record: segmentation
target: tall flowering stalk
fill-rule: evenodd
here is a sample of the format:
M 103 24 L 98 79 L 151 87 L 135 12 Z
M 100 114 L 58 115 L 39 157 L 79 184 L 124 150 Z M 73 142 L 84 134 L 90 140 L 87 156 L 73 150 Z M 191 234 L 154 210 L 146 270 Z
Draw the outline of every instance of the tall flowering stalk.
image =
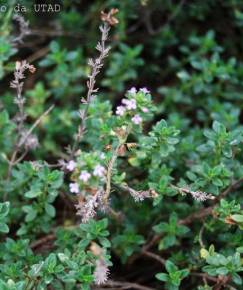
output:
M 34 123 L 29 129 L 25 128 L 25 122 L 26 116 L 24 108 L 25 101 L 26 101 L 22 94 L 23 92 L 24 81 L 25 75 L 24 75 L 27 70 L 31 73 L 35 73 L 36 70 L 34 66 L 29 64 L 26 60 L 21 61 L 17 61 L 15 65 L 14 79 L 10 83 L 10 87 L 16 89 L 16 97 L 14 98 L 14 102 L 18 108 L 18 112 L 15 117 L 14 120 L 16 124 L 17 135 L 16 140 L 12 154 L 10 160 L 7 160 L 9 165 L 7 175 L 7 179 L 9 179 L 11 174 L 12 168 L 15 164 L 19 163 L 25 157 L 29 150 L 34 149 L 38 146 L 38 140 L 37 136 L 32 134 L 33 131 L 38 125 L 41 121 L 43 117 L 47 115 L 53 109 L 53 105 L 48 108 Z M 23 152 L 18 158 L 18 155 L 22 150 Z M 3 198 L 6 199 L 7 195 Z
M 101 69 L 104 65 L 104 59 L 107 57 L 110 50 L 110 46 L 106 46 L 106 44 L 111 26 L 112 26 L 118 23 L 118 20 L 113 16 L 119 11 L 116 9 L 110 9 L 112 10 L 108 13 L 101 12 L 101 19 L 103 23 L 99 28 L 101 32 L 101 40 L 97 43 L 96 49 L 99 53 L 98 57 L 89 59 L 88 64 L 91 71 L 88 77 L 87 86 L 87 90 L 88 88 L 86 99 L 82 97 L 81 102 L 86 105 L 84 110 L 79 111 L 81 122 L 78 128 L 78 131 L 75 137 L 75 141 L 73 146 L 71 150 L 71 159 L 72 159 L 85 132 L 86 128 L 86 123 L 88 112 L 89 106 L 95 93 L 97 93 L 98 89 L 99 88 L 95 88 L 96 80 L 97 75 L 100 73 Z
M 17 128 L 19 132 L 23 129 L 23 124 L 26 117 L 25 113 L 24 112 L 24 107 L 25 99 L 22 95 L 23 87 L 24 84 L 23 79 L 25 78 L 24 73 L 27 69 L 28 70 L 32 73 L 34 73 L 36 69 L 35 68 L 34 66 L 29 64 L 28 62 L 24 60 L 25 61 L 17 61 L 16 63 L 14 75 L 14 80 L 10 82 L 10 87 L 16 89 L 16 96 L 14 99 L 14 101 L 18 107 L 19 111 L 18 115 L 16 117 Z
M 20 149 L 24 144 L 28 146 L 28 142 L 31 148 L 36 147 L 38 143 L 37 139 L 34 140 L 34 136 L 28 136 L 32 139 L 30 143 L 28 141 L 27 143 L 23 142 L 25 134 L 26 134 L 24 127 L 24 122 L 26 118 L 26 115 L 24 111 L 24 105 L 26 100 L 25 99 L 22 94 L 23 88 L 24 83 L 23 80 L 26 76 L 24 74 L 26 70 L 29 70 L 29 72 L 34 73 L 36 69 L 35 68 L 34 66 L 29 64 L 26 60 L 22 61 L 17 61 L 15 67 L 14 78 L 15 79 L 10 82 L 10 87 L 16 89 L 16 97 L 14 98 L 14 102 L 17 106 L 18 108 L 18 112 L 15 117 L 15 121 L 17 129 L 17 137 L 16 142 L 14 148 L 14 150 L 9 163 L 8 176 L 9 178 L 11 171 L 12 167 L 16 160 L 16 157 Z

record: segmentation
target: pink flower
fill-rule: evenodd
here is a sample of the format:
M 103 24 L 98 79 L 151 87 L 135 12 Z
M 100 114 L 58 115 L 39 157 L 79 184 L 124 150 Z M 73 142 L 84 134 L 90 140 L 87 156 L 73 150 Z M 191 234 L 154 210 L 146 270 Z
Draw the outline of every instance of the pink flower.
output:
M 133 87 L 127 91 L 128 93 L 132 94 L 136 94 L 137 90 L 135 87 Z
M 79 185 L 76 183 L 70 183 L 69 186 L 70 192 L 75 193 L 79 193 Z
M 69 171 L 73 171 L 74 170 L 76 166 L 76 162 L 72 160 L 70 160 L 66 166 L 66 167 Z
M 144 107 L 143 106 L 142 110 L 145 114 L 146 113 L 149 111 L 148 108 Z
M 90 173 L 85 170 L 83 171 L 81 171 L 81 173 L 79 177 L 79 179 L 83 181 L 84 182 L 86 182 L 90 179 L 91 175 Z
M 105 171 L 106 171 L 104 167 L 98 164 L 98 166 L 97 164 L 93 172 L 93 175 L 99 177 L 103 177 L 105 173 Z
M 128 100 L 127 105 L 126 105 L 128 110 L 136 109 L 137 108 L 136 104 L 136 100 L 134 99 L 130 99 L 132 100 Z
M 126 104 L 130 101 L 127 99 L 123 98 L 121 102 L 125 105 L 128 105 Z
M 145 86 L 144 88 L 140 88 L 140 91 L 144 93 L 145 94 L 151 93 L 150 92 Z
M 126 110 L 127 109 L 123 106 L 118 106 L 116 110 L 116 114 L 122 116 L 123 116 Z
M 142 122 L 142 118 L 140 117 L 141 116 L 137 114 L 131 119 L 134 124 L 138 125 Z

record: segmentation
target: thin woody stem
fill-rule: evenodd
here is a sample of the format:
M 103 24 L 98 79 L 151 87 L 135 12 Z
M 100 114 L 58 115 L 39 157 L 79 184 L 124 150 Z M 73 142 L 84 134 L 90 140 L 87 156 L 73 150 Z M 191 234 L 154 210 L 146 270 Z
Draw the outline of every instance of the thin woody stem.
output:
M 215 203 L 213 205 L 205 208 L 203 208 L 200 210 L 187 216 L 186 218 L 178 220 L 178 224 L 181 224 L 186 225 L 190 224 L 196 220 L 204 219 L 206 216 L 211 215 L 215 207 L 221 199 L 225 197 L 230 191 L 236 188 L 242 183 L 243 183 L 243 178 L 240 178 L 240 179 L 234 182 L 223 191 L 222 192 L 218 197 L 214 199 L 213 203 Z M 151 240 L 146 243 L 143 247 L 143 250 L 148 250 L 151 248 L 161 239 L 162 235 L 163 234 L 156 234 L 158 235 L 154 235 Z
M 16 142 L 15 149 L 16 150 L 14 150 L 10 160 L 9 163 L 8 173 L 7 178 L 9 178 L 11 173 L 12 167 L 16 164 L 22 160 L 27 153 L 26 150 L 20 158 L 16 160 L 17 154 L 19 153 L 19 149 L 24 145 L 26 141 L 33 131 L 39 124 L 44 117 L 49 114 L 54 107 L 54 105 L 52 105 L 39 117 L 27 132 L 21 140 L 20 138 L 17 144 Z
M 113 168 L 118 156 L 118 152 L 121 145 L 120 142 L 113 153 L 112 157 L 108 164 L 106 180 L 106 189 L 105 193 L 104 198 L 105 203 L 107 203 L 110 194 L 111 188 L 111 182 L 112 172 Z
M 110 49 L 110 47 L 106 47 L 106 42 L 108 39 L 108 35 L 110 28 L 110 27 L 105 21 L 103 25 L 104 26 L 100 26 L 101 36 L 101 42 L 98 42 L 96 49 L 100 52 L 99 56 L 95 59 L 90 59 L 88 63 L 91 69 L 91 73 L 88 78 L 87 85 L 88 90 L 87 93 L 86 100 L 82 99 L 81 101 L 86 104 L 86 106 L 84 110 L 80 112 L 81 124 L 79 125 L 75 140 L 72 148 L 70 154 L 71 159 L 72 159 L 84 134 L 86 129 L 86 123 L 88 112 L 89 107 L 92 100 L 92 95 L 98 91 L 98 88 L 95 88 L 96 80 L 96 78 L 104 64 L 104 60 L 108 55 L 108 53 Z
M 21 147 L 26 141 L 31 134 L 34 129 L 38 126 L 42 119 L 46 116 L 53 110 L 54 106 L 55 105 L 51 105 L 42 115 L 38 118 L 27 132 L 24 137 L 18 145 L 18 147 Z
M 111 186 L 112 172 L 116 161 L 119 155 L 119 150 L 126 142 L 127 138 L 130 133 L 131 129 L 130 126 L 128 126 L 124 135 L 123 138 L 119 139 L 119 142 L 117 146 L 113 152 L 112 156 L 108 164 L 106 179 L 106 190 L 104 196 L 104 202 L 107 203 L 110 195 L 111 190 Z
M 198 191 L 194 191 L 188 188 L 184 188 L 178 187 L 172 184 L 170 186 L 174 189 L 178 191 L 182 194 L 188 194 L 192 196 L 195 200 L 201 201 L 205 201 L 210 199 L 212 200 L 216 199 L 214 198 L 216 197 L 211 194 L 202 191 L 196 190 Z

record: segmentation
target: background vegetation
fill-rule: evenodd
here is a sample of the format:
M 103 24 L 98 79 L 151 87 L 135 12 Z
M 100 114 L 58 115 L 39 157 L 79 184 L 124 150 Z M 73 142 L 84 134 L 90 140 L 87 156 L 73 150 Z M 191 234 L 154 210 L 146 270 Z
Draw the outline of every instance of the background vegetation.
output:
M 242 289 L 242 242 L 243 214 L 241 202 L 243 171 L 242 161 L 243 121 L 243 41 L 242 37 L 243 21 L 243 1 L 231 0 L 177 1 L 144 0 L 64 1 L 59 13 L 34 13 L 33 8 L 34 1 L 20 1 L 29 11 L 21 14 L 29 23 L 30 32 L 20 41 L 16 40 L 21 32 L 19 21 L 13 18 L 16 1 L 0 1 L 1 5 L 8 5 L 8 11 L 0 13 L 0 187 L 0 289 L 105 289 L 196 289 L 201 290 Z M 86 81 L 91 71 L 88 59 L 96 54 L 95 47 L 100 38 L 100 13 L 113 8 L 120 9 L 116 17 L 120 22 L 110 30 L 108 45 L 112 48 L 97 79 L 97 97 L 90 103 L 86 123 L 86 133 L 80 143 L 76 155 L 78 163 L 93 166 L 97 160 L 96 152 L 105 153 L 105 162 L 110 163 L 115 145 L 120 148 L 113 175 L 109 209 L 105 214 L 98 210 L 98 215 L 87 223 L 82 223 L 75 207 L 77 196 L 69 191 L 69 183 L 76 180 L 62 165 L 70 160 L 70 151 L 66 148 L 72 144 L 80 122 L 79 109 L 86 105 L 79 100 L 87 95 Z M 18 155 L 22 159 L 13 164 L 9 162 L 19 140 L 16 92 L 8 84 L 13 80 L 16 61 L 26 60 L 37 68 L 34 74 L 27 73 L 24 82 L 25 112 L 27 116 L 25 120 L 26 131 L 39 119 L 32 136 L 36 146 L 19 148 Z M 136 94 L 137 105 L 149 108 L 150 112 L 144 119 L 143 127 L 134 125 L 129 118 L 123 119 L 116 115 L 116 109 L 125 95 L 131 99 L 133 95 L 125 93 L 133 87 L 148 89 L 151 93 L 153 105 L 149 94 L 140 92 Z M 102 286 L 95 285 L 95 276 L 102 251 L 103 271 L 110 269 L 109 280 Z M 124 125 L 133 126 L 127 140 L 123 140 L 116 130 Z M 46 110 L 54 104 L 54 108 L 46 115 Z M 147 198 L 142 202 L 141 193 Z

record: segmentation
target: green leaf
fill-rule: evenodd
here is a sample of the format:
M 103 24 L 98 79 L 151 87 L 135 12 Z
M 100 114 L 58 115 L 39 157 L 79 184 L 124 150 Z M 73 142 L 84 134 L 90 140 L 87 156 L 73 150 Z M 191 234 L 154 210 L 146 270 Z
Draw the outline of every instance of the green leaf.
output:
M 165 267 L 169 274 L 171 271 L 172 273 L 177 271 L 178 269 L 178 268 L 172 261 L 168 260 L 167 260 L 165 264 Z
M 35 264 L 31 266 L 31 270 L 27 273 L 31 276 L 29 277 L 37 277 L 41 271 L 43 266 L 44 262 L 40 262 L 39 264 Z
M 57 261 L 56 255 L 53 253 L 49 255 L 45 261 L 45 263 L 44 263 L 46 270 L 47 268 L 48 273 L 54 273 L 54 268 L 56 267 Z
M 217 271 L 216 269 L 217 274 L 222 275 L 224 276 L 228 274 L 228 269 L 225 267 L 219 267 L 218 269 L 217 267 Z
M 37 215 L 36 211 L 32 211 L 26 215 L 25 220 L 26 222 L 30 222 L 34 220 L 35 219 Z
M 239 223 L 243 223 L 243 215 L 237 214 L 233 214 L 235 215 L 231 215 L 231 219 L 232 219 L 237 222 Z
M 34 198 L 41 195 L 42 193 L 42 191 L 38 190 L 33 190 L 35 189 L 31 190 L 25 193 L 24 196 L 28 198 Z
M 237 284 L 238 285 L 242 285 L 242 279 L 237 273 L 233 273 L 232 276 L 232 278 L 233 282 Z
M 158 275 L 157 273 L 155 277 L 159 280 L 165 282 L 167 282 L 169 278 L 168 274 L 164 273 L 158 273 Z
M 215 132 L 220 134 L 221 133 L 225 133 L 226 131 L 226 129 L 224 125 L 217 121 L 214 121 L 212 126 L 214 131 L 215 131 Z
M 163 248 L 165 249 L 174 245 L 175 245 L 176 241 L 176 236 L 171 234 L 170 234 L 166 236 L 162 239 L 163 243 Z
M 47 214 L 51 217 L 54 217 L 56 213 L 56 211 L 53 205 L 52 205 L 48 203 L 46 203 L 45 206 L 45 210 Z
M 157 225 L 153 226 L 153 230 L 157 233 L 161 233 L 166 232 L 168 228 L 168 224 L 164 222 L 162 222 Z
M 190 272 L 188 271 L 190 270 L 184 269 L 182 270 L 180 270 L 180 275 L 181 279 L 182 279 L 188 276 Z
M 71 258 L 69 257 L 63 253 L 58 253 L 57 255 L 60 261 L 62 262 L 66 262 Z
M 37 211 L 31 207 L 32 208 L 29 208 L 28 212 L 25 218 L 26 223 L 27 222 L 30 222 L 34 220 L 35 219 L 37 215 Z
M 8 233 L 9 232 L 9 228 L 7 224 L 3 223 L 0 223 L 0 232 L 4 233 Z
M 243 246 L 239 247 L 235 250 L 239 253 L 243 253 Z
M 106 238 L 99 238 L 99 241 L 104 248 L 108 248 L 112 246 L 111 245 L 110 241 Z
M 222 187 L 223 185 L 222 179 L 221 181 L 219 178 L 214 178 L 212 181 L 212 183 L 216 186 Z
M 230 158 L 233 156 L 233 152 L 231 147 L 226 145 L 226 146 L 223 147 L 222 151 L 225 157 Z
M 8 202 L 3 202 L 5 203 L 0 203 L 0 219 L 2 219 L 8 215 L 10 207 L 10 203 Z
M 62 186 L 63 180 L 63 172 L 56 170 L 52 171 L 48 176 L 48 182 L 50 183 L 51 187 L 51 188 L 56 189 L 60 188 L 61 184 Z

